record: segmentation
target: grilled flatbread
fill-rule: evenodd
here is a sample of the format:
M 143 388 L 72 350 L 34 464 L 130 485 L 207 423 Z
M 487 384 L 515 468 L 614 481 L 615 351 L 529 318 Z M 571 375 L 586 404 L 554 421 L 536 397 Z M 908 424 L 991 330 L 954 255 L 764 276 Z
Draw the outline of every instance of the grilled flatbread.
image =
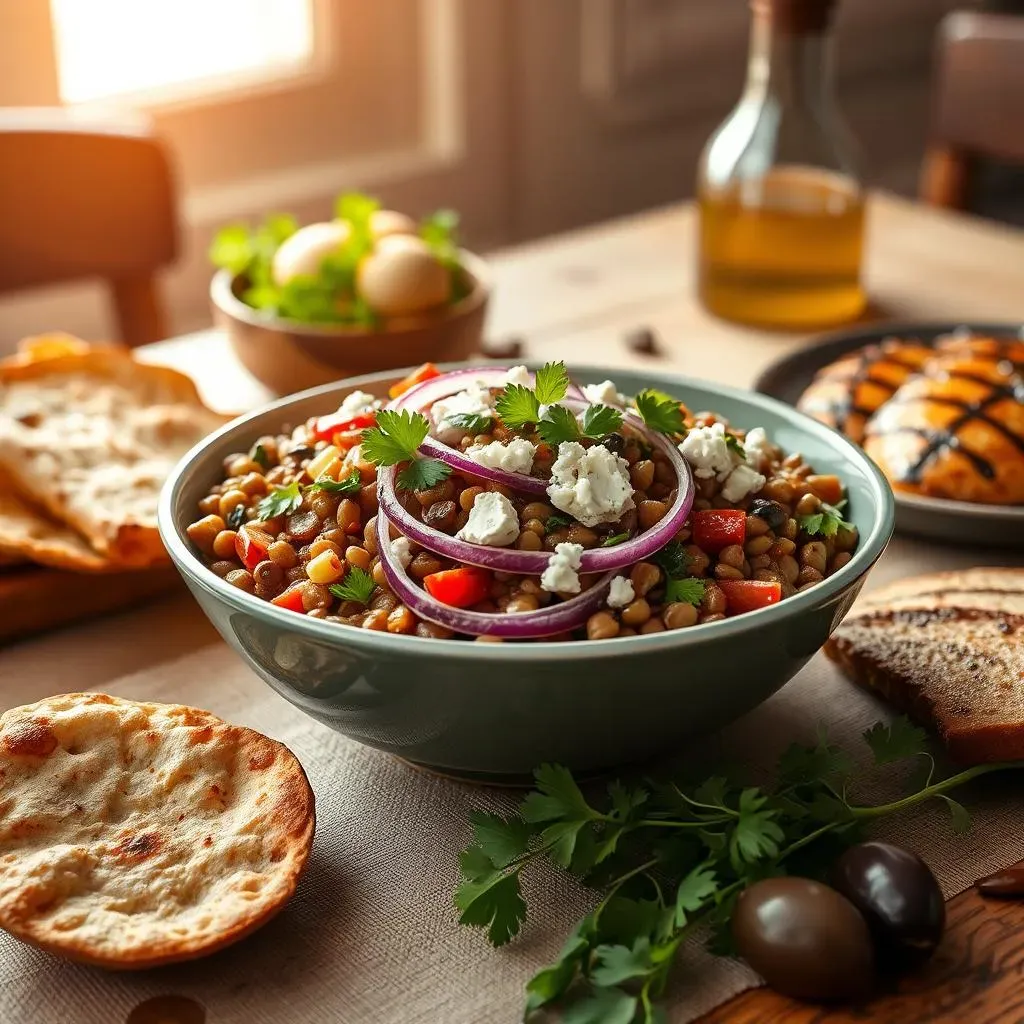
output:
M 24 501 L 14 491 L 13 481 L 0 469 L 0 564 L 7 565 L 27 562 L 84 572 L 104 572 L 114 570 L 120 567 L 96 553 L 80 535 Z
M 134 702 L 91 692 L 57 696 L 3 713 L 0 724 L 0 926 L 22 940 L 71 959 L 112 968 L 141 968 L 200 957 L 239 940 L 266 922 L 289 901 L 307 861 L 314 831 L 314 797 L 301 766 L 289 749 L 251 730 L 229 725 L 207 712 L 184 706 Z
M 885 586 L 860 602 L 826 646 L 826 652 L 854 681 L 877 692 L 893 706 L 937 731 L 953 758 L 966 764 L 1024 758 L 1024 569 L 982 568 L 927 575 Z
M 21 495 L 82 535 L 98 554 L 122 567 L 143 566 L 166 559 L 155 525 L 158 493 L 173 465 L 187 450 L 224 421 L 203 406 L 191 380 L 172 370 L 135 362 L 127 350 L 110 347 L 37 358 L 16 359 L 0 365 L 0 463 Z

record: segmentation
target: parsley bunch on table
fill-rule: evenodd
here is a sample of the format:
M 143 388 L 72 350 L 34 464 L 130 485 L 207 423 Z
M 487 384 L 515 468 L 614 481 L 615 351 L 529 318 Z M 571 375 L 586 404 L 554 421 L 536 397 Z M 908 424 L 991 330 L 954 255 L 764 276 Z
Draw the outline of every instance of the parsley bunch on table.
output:
M 527 984 L 525 1014 L 557 1002 L 563 1010 L 565 1024 L 655 1024 L 666 1019 L 658 1004 L 682 943 L 698 928 L 707 929 L 712 952 L 731 954 L 728 923 L 736 900 L 743 888 L 763 878 L 785 873 L 823 878 L 840 850 L 859 840 L 865 824 L 934 798 L 947 803 L 956 832 L 970 828 L 969 813 L 947 793 L 973 778 L 1022 763 L 980 765 L 937 782 L 924 732 L 903 719 L 870 728 L 863 736 L 877 766 L 916 761 L 920 770 L 909 794 L 899 800 L 874 806 L 855 803 L 850 792 L 857 772 L 851 755 L 830 743 L 823 731 L 814 746 L 792 745 L 780 757 L 775 785 L 762 789 L 722 774 L 693 785 L 680 781 L 612 782 L 601 800 L 588 799 L 565 767 L 544 764 L 535 774 L 536 786 L 512 816 L 475 812 L 471 817 L 475 841 L 459 857 L 463 880 L 454 897 L 463 924 L 486 929 L 489 942 L 498 947 L 518 934 L 528 911 L 520 889 L 520 875 L 533 861 L 545 859 L 603 893 L 600 903 L 571 931 L 557 960 L 537 973 Z

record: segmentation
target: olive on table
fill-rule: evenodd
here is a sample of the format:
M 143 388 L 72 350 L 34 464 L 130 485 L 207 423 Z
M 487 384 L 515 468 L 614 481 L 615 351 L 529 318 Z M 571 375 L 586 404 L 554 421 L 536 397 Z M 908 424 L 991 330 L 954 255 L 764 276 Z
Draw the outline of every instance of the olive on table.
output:
M 916 854 L 906 848 L 881 842 L 866 842 L 851 847 L 843 853 L 834 866 L 831 882 L 860 911 L 867 923 L 876 946 L 878 965 L 883 971 L 902 970 L 920 965 L 933 954 L 941 939 L 945 923 L 945 904 L 939 885 L 926 863 Z
M 732 932 L 739 952 L 773 989 L 793 997 L 818 1001 L 838 1000 L 868 996 L 874 981 L 874 953 L 868 928 L 862 916 L 851 903 L 832 888 L 811 880 L 791 876 L 759 881 L 741 893 L 732 916 Z

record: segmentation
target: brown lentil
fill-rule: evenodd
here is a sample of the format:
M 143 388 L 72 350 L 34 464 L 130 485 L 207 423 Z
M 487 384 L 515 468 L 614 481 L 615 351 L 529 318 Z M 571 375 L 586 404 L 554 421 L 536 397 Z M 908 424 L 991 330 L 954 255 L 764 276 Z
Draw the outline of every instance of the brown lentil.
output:
M 253 570 L 254 590 L 256 596 L 266 600 L 270 600 L 279 595 L 285 588 L 286 583 L 284 570 L 269 558 L 257 564 Z
M 651 616 L 651 609 L 646 599 L 642 597 L 638 597 L 623 608 L 621 612 L 621 619 L 623 623 L 629 626 L 639 626 L 646 622 Z
M 827 552 L 825 544 L 820 541 L 811 541 L 803 545 L 800 552 L 800 561 L 801 565 L 815 569 L 819 574 L 823 573 L 827 565 Z
M 630 573 L 630 580 L 636 597 L 644 597 L 649 591 L 660 583 L 662 578 L 662 573 L 660 568 L 652 563 L 646 562 L 641 562 L 634 565 Z
M 233 530 L 223 530 L 214 538 L 212 554 L 218 558 L 225 559 L 231 559 L 236 554 L 236 548 L 237 532 Z
M 234 569 L 225 575 L 225 580 L 233 586 L 250 593 L 255 593 L 255 583 L 252 575 L 248 570 L 242 569 Z
M 696 624 L 698 616 L 697 608 L 692 604 L 681 602 L 674 602 L 665 606 L 662 613 L 662 620 L 665 626 L 669 630 L 688 627 Z
M 595 640 L 611 638 L 620 634 L 620 624 L 610 612 L 601 611 L 590 616 L 587 622 L 587 633 L 588 639 Z
M 213 562 L 210 566 L 211 571 L 221 578 L 225 578 L 227 574 L 237 569 L 237 565 L 234 561 L 221 560 Z

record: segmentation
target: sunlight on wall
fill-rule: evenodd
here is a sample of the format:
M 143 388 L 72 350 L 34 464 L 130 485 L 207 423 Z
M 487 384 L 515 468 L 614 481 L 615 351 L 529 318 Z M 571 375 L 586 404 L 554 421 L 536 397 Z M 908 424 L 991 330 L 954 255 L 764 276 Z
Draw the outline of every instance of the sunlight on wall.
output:
M 311 0 L 86 0 L 50 0 L 57 54 L 60 95 L 66 103 L 81 103 L 215 81 L 239 74 L 290 69 L 308 62 L 314 51 L 314 21 Z

